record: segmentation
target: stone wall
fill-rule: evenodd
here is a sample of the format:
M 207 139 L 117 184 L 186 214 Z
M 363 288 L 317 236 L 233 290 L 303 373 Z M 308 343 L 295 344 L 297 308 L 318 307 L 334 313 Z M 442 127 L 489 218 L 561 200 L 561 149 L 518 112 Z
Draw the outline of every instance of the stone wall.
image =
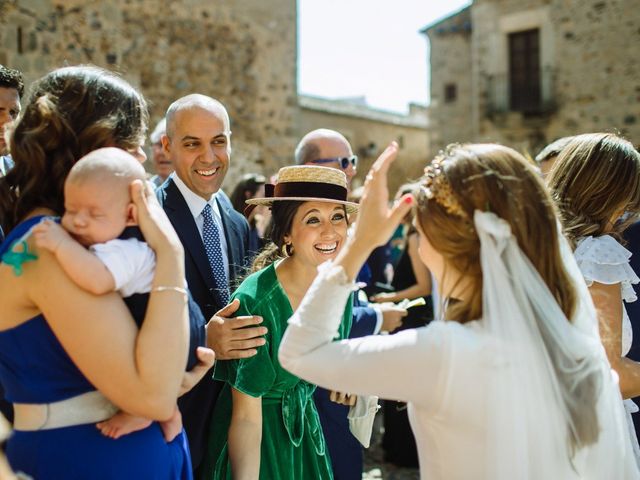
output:
M 413 105 L 408 115 L 396 114 L 346 102 L 335 101 L 308 96 L 300 96 L 300 122 L 297 128 L 298 138 L 317 128 L 329 128 L 341 132 L 350 142 L 354 151 L 359 157 L 358 173 L 354 179 L 354 187 L 361 185 L 372 163 L 388 144 L 395 139 L 400 145 L 399 155 L 390 173 L 390 191 L 394 193 L 397 187 L 409 180 L 419 178 L 430 158 L 430 153 L 426 109 Z M 294 162 L 292 149 L 290 162 Z
M 431 124 L 436 127 L 429 130 L 431 147 L 437 152 L 449 143 L 469 141 L 473 139 L 472 126 L 472 105 L 471 46 L 471 21 L 470 8 L 467 7 L 458 13 L 433 26 L 429 32 L 430 49 L 431 93 L 431 101 L 429 109 Z M 455 99 L 447 99 L 445 93 L 447 86 L 452 86 L 455 90 Z
M 543 146 L 558 137 L 592 131 L 618 131 L 640 146 L 640 55 L 636 52 L 640 41 L 640 11 L 637 0 L 476 0 L 470 8 L 472 29 L 470 51 L 472 60 L 471 119 L 472 139 L 476 141 L 496 141 L 508 144 L 534 155 Z M 507 34 L 531 28 L 540 28 L 540 58 L 542 70 L 542 91 L 544 110 L 540 115 L 526 116 L 510 110 L 508 104 L 508 83 Z M 446 37 L 438 38 L 432 33 L 432 29 L 425 29 L 431 42 L 433 77 L 458 74 L 449 66 L 437 72 L 434 68 L 433 59 L 459 48 L 458 39 Z M 464 113 L 446 122 L 433 122 L 432 129 L 445 138 L 456 135 L 456 121 L 464 121 Z M 437 118 L 440 105 L 436 103 L 432 117 Z M 432 85 L 432 95 L 439 95 Z
M 241 9 L 234 0 L 184 0 L 176 3 L 154 0 L 18 0 L 8 1 L 0 0 L 0 64 L 22 70 L 28 83 L 54 68 L 67 64 L 90 63 L 118 71 L 141 90 L 150 102 L 151 127 L 162 117 L 172 100 L 196 91 L 217 98 L 227 106 L 231 119 L 233 135 L 233 163 L 226 184 L 229 191 L 238 175 L 247 171 L 269 171 L 287 163 L 296 141 L 294 127 L 297 123 L 297 59 L 296 0 L 244 0 Z

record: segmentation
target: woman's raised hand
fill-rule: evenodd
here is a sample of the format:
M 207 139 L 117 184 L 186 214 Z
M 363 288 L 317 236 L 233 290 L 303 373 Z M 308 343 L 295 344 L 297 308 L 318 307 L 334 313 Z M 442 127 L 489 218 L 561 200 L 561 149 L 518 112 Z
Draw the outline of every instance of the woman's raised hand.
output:
M 387 183 L 387 175 L 390 167 L 397 155 L 398 147 L 397 142 L 392 142 L 384 151 L 372 166 L 366 178 L 363 194 L 353 235 L 349 237 L 347 243 L 335 259 L 334 264 L 343 267 L 349 279 L 354 279 L 371 252 L 375 247 L 385 244 L 391 237 L 396 228 L 411 208 L 414 198 L 409 194 L 400 198 L 393 206 L 389 207 L 389 193 Z
M 144 236 L 145 240 L 155 252 L 167 247 L 175 251 L 175 254 L 184 255 L 183 247 L 174 229 L 164 211 L 155 196 L 153 190 L 147 182 L 143 182 L 139 180 L 132 181 L 130 189 L 134 206 L 133 213 L 134 219 L 139 226 Z
M 408 194 L 402 197 L 390 207 L 389 200 L 389 195 L 387 177 L 390 166 L 397 156 L 398 146 L 394 140 L 382 153 L 372 166 L 365 180 L 364 191 L 360 204 L 354 236 L 354 243 L 368 246 L 372 249 L 388 242 L 396 228 L 411 208 L 413 201 L 412 195 Z

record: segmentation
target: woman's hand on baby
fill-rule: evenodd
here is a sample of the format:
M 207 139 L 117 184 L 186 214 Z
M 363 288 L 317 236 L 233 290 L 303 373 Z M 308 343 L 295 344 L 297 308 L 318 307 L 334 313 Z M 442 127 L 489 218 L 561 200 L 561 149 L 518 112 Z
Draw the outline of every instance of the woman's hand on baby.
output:
M 399 224 L 411 208 L 413 201 L 412 194 L 405 195 L 396 201 L 393 206 L 389 207 L 389 195 L 387 177 L 390 168 L 398 153 L 398 146 L 396 142 L 392 142 L 383 152 L 375 162 L 366 177 L 362 199 L 360 203 L 357 221 L 353 238 L 354 242 L 370 249 L 385 244 L 389 240 Z
M 179 394 L 180 396 L 189 391 L 199 382 L 215 363 L 215 354 L 212 349 L 204 347 L 198 347 L 196 351 L 196 355 L 199 363 L 189 371 L 184 374 L 181 385 Z
M 143 182 L 140 180 L 135 180 L 130 187 L 132 200 L 134 205 L 133 214 L 134 221 L 138 224 L 146 241 L 155 252 L 166 247 L 170 248 L 177 254 L 184 256 L 184 250 L 178 237 L 166 214 L 154 194 L 152 188 L 148 182 Z
M 65 242 L 74 241 L 67 231 L 62 228 L 59 224 L 50 219 L 45 219 L 32 229 L 32 233 L 36 246 L 49 251 L 55 254 Z

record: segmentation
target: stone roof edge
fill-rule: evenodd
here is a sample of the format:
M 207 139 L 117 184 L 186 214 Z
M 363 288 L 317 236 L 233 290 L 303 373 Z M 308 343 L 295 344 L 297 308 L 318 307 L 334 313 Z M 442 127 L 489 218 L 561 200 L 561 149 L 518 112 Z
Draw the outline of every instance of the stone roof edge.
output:
M 332 114 L 348 116 L 359 118 L 390 124 L 418 128 L 427 128 L 428 124 L 428 120 L 414 117 L 408 115 L 381 110 L 366 106 L 352 104 L 337 100 L 309 95 L 298 94 L 298 105 L 302 108 L 319 111 Z
M 472 4 L 471 3 L 465 7 L 463 7 L 457 11 L 435 21 L 427 25 L 418 31 L 419 33 L 427 35 L 428 31 L 450 19 L 459 15 L 465 13 L 465 11 L 471 8 Z

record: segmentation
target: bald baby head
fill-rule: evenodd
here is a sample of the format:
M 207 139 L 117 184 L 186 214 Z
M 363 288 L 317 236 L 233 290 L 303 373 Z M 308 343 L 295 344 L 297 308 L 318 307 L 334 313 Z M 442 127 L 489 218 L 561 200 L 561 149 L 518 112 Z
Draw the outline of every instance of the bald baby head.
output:
M 113 147 L 107 147 L 95 150 L 86 155 L 73 165 L 67 177 L 66 182 L 80 182 L 95 181 L 105 184 L 110 184 L 117 183 L 125 187 L 127 191 L 131 182 L 137 179 L 145 181 L 146 177 L 146 173 L 140 162 L 130 154 L 121 149 Z

